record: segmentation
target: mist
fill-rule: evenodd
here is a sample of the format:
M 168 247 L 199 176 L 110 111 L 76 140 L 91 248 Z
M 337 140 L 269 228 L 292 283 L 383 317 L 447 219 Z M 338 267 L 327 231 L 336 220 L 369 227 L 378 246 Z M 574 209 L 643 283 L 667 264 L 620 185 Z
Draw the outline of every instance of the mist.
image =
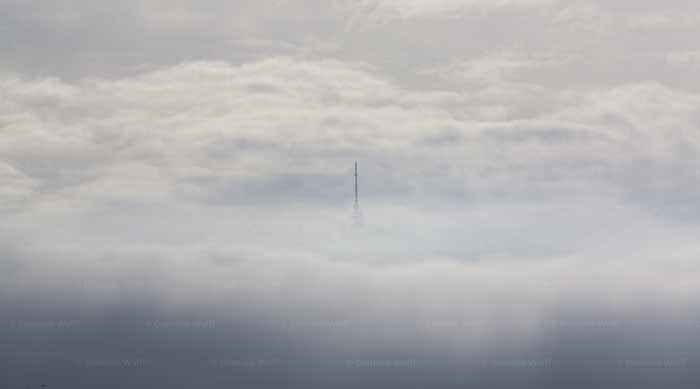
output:
M 700 96 L 696 42 L 699 8 L 689 2 L 515 1 L 395 1 L 161 2 L 146 0 L 111 4 L 79 1 L 44 4 L 0 0 L 0 287 L 0 386 L 10 388 L 240 388 L 430 387 L 443 388 L 694 388 L 700 380 L 700 292 L 697 236 L 700 232 Z M 354 163 L 359 167 L 359 215 L 354 210 Z

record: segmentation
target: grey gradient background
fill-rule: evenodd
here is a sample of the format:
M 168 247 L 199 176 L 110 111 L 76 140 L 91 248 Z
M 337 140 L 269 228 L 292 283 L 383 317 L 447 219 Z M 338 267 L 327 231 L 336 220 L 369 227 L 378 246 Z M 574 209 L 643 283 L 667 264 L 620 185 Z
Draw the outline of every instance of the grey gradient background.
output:
M 0 0 L 0 388 L 107 388 L 443 388 L 696 388 L 700 382 L 700 83 L 700 6 L 695 1 L 429 0 L 39 1 Z M 352 162 L 360 161 L 363 224 L 355 226 L 352 208 Z

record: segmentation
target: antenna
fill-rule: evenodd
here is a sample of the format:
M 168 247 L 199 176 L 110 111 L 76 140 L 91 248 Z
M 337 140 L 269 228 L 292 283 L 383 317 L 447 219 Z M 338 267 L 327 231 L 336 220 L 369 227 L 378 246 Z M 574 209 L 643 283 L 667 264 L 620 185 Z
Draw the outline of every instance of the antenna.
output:
M 355 162 L 355 171 L 354 175 L 355 179 L 355 188 L 354 186 L 355 192 L 355 206 L 358 207 L 359 207 L 358 191 L 358 164 L 359 163 Z
M 355 171 L 354 175 L 355 181 L 354 192 L 355 196 L 354 207 L 354 213 L 355 223 L 359 225 L 360 223 L 361 225 L 361 216 L 359 204 L 359 199 L 358 180 L 359 176 L 358 171 L 358 164 L 359 163 L 355 162 Z

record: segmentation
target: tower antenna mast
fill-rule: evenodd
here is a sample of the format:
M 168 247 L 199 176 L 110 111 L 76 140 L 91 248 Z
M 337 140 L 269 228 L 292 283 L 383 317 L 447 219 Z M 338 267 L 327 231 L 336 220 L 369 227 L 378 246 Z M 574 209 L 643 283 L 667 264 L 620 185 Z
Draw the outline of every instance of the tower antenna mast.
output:
M 361 218 L 359 202 L 359 197 L 358 180 L 359 176 L 358 171 L 358 164 L 359 163 L 355 162 L 355 169 L 354 176 L 355 180 L 354 191 L 355 196 L 354 207 L 354 212 L 355 222 L 358 224 L 362 223 L 361 222 Z
M 359 206 L 358 191 L 358 165 L 356 161 L 355 164 L 355 171 L 354 175 L 355 179 L 355 187 L 354 185 L 355 193 L 355 206 L 357 207 Z

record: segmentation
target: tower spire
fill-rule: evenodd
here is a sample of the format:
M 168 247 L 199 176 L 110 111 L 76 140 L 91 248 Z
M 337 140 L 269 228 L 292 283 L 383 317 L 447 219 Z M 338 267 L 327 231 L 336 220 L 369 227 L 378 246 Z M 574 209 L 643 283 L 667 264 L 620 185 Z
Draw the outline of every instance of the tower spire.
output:
M 355 179 L 355 187 L 354 185 L 355 193 L 355 203 L 356 207 L 359 206 L 358 189 L 358 164 L 359 163 L 355 162 L 355 171 L 354 175 Z
M 361 224 L 361 219 L 362 219 L 360 210 L 359 201 L 359 196 L 358 181 L 359 177 L 358 170 L 358 164 L 359 163 L 355 162 L 355 169 L 354 176 L 355 180 L 354 191 L 355 196 L 354 207 L 354 214 L 355 222 L 357 225 Z

